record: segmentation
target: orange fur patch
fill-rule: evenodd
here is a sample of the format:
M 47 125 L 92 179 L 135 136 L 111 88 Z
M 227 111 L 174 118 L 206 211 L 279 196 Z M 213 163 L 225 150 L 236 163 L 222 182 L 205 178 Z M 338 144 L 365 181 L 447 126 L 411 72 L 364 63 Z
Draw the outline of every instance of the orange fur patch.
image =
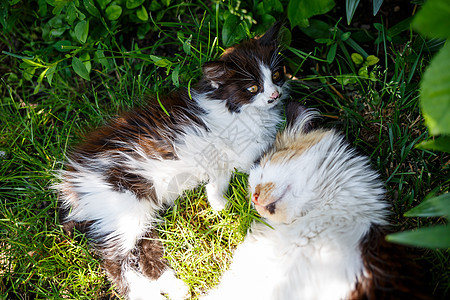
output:
M 331 133 L 331 131 L 323 130 L 316 130 L 306 134 L 298 133 L 300 134 L 293 134 L 289 132 L 278 133 L 274 149 L 264 156 L 261 162 L 262 167 L 269 162 L 278 164 L 283 163 L 300 156 L 306 151 L 315 145 L 319 142 L 326 136 Z

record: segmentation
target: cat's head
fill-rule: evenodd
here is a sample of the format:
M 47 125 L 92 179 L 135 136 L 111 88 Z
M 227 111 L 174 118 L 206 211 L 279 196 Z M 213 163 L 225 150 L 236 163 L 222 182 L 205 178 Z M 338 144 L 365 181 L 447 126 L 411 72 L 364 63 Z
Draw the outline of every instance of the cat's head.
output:
M 226 49 L 224 53 L 219 60 L 206 63 L 202 66 L 204 75 L 200 84 L 202 90 L 206 92 L 210 98 L 226 101 L 226 105 L 229 110 L 233 112 L 240 112 L 241 108 L 246 105 L 252 105 L 265 108 L 269 108 L 278 104 L 282 98 L 286 97 L 287 90 L 286 81 L 282 59 L 279 53 L 279 44 L 278 39 L 281 23 L 276 23 L 263 35 Z
M 352 219 L 352 214 L 371 218 L 385 208 L 383 186 L 376 173 L 371 169 L 368 158 L 357 154 L 355 150 L 351 148 L 341 135 L 333 130 L 319 129 L 313 129 L 311 125 L 317 112 L 306 109 L 297 103 L 293 102 L 288 104 L 286 108 L 287 128 L 278 134 L 273 148 L 261 158 L 260 162 L 250 171 L 249 184 L 253 202 L 260 215 L 274 223 L 290 223 L 314 211 L 319 211 L 327 210 L 333 212 L 346 209 L 346 217 Z
M 286 110 L 287 126 L 283 132 L 279 132 L 275 143 L 272 149 L 262 157 L 259 163 L 251 169 L 249 177 L 249 187 L 254 206 L 261 216 L 278 223 L 290 223 L 294 219 L 312 208 L 315 202 L 314 197 L 306 184 L 312 175 L 313 170 L 307 166 L 313 166 L 314 162 L 301 159 L 303 155 L 311 147 L 319 142 L 329 132 L 323 131 L 312 131 L 312 121 L 316 113 L 303 107 L 297 103 L 293 102 L 287 104 Z

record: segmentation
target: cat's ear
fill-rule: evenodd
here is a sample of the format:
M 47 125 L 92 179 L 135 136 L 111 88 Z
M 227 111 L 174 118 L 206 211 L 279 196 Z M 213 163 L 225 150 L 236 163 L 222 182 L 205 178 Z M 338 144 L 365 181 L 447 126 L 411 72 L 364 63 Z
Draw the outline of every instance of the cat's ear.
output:
M 316 110 L 308 109 L 304 106 L 297 102 L 289 102 L 286 106 L 286 111 L 287 129 L 291 130 L 295 132 L 307 133 L 313 129 L 313 120 L 320 114 Z
M 279 44 L 280 34 L 280 30 L 282 26 L 282 23 L 283 22 L 279 21 L 275 23 L 266 31 L 266 33 L 258 39 L 258 41 L 261 45 L 266 46 L 270 46 L 277 45 Z
M 203 64 L 202 69 L 204 76 L 205 79 L 209 81 L 214 88 L 216 88 L 224 81 L 226 73 L 227 73 L 227 68 L 225 62 L 219 61 L 210 61 L 212 62 L 207 62 Z

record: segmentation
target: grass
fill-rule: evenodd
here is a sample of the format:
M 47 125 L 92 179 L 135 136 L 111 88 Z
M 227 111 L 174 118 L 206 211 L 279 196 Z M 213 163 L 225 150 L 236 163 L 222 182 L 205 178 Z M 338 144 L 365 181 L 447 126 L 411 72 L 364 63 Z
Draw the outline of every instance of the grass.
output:
M 126 48 L 118 38 L 112 45 L 102 44 L 111 67 L 110 71 L 94 64 L 90 82 L 74 76 L 69 64 L 61 64 L 60 72 L 54 75 L 51 86 L 43 81 L 38 92 L 34 94 L 39 68 L 30 82 L 19 67 L 21 60 L 6 54 L 0 56 L 1 83 L 0 98 L 0 299 L 94 299 L 119 297 L 109 283 L 85 237 L 77 234 L 73 239 L 65 236 L 58 223 L 56 197 L 49 187 L 54 181 L 53 173 L 61 168 L 64 155 L 83 133 L 122 111 L 139 104 L 146 93 L 163 93 L 178 86 L 193 84 L 198 76 L 201 63 L 220 54 L 220 28 L 198 11 L 208 9 L 212 18 L 220 19 L 224 11 L 208 8 L 190 3 L 184 20 L 169 19 L 156 22 L 163 30 L 157 40 L 130 42 Z M 287 62 L 297 80 L 292 81 L 292 98 L 323 111 L 325 126 L 333 126 L 344 132 L 353 145 L 368 156 L 385 181 L 392 207 L 392 221 L 396 231 L 441 223 L 442 219 L 404 218 L 403 213 L 423 200 L 430 192 L 443 193 L 449 191 L 449 155 L 416 149 L 415 144 L 429 137 L 418 107 L 419 81 L 437 42 L 424 40 L 418 35 L 403 30 L 401 42 L 388 42 L 389 31 L 383 31 L 378 45 L 371 39 L 368 51 L 381 59 L 375 67 L 376 80 L 368 80 L 357 74 L 358 69 L 349 56 L 355 51 L 346 43 L 339 43 L 336 56 L 332 63 L 325 62 L 330 45 L 310 42 L 303 47 L 293 42 L 292 49 L 285 52 Z M 258 216 L 250 207 L 246 190 L 246 174 L 236 174 L 228 192 L 231 205 L 224 212 L 216 213 L 208 207 L 203 187 L 188 192 L 171 208 L 164 212 L 158 228 L 165 245 L 167 258 L 179 275 L 190 286 L 194 299 L 216 283 L 232 257 L 232 251 L 243 238 L 250 223 Z M 415 250 L 420 257 L 419 262 L 428 266 L 427 275 L 437 298 L 447 298 L 450 284 L 448 250 Z M 47 45 L 41 42 L 30 42 L 40 30 L 29 31 L 25 21 L 13 31 L 2 35 L 1 40 L 10 53 L 22 54 L 21 47 L 32 53 L 42 53 Z M 336 81 L 336 76 L 349 75 L 357 81 L 344 86 Z M 149 55 L 167 58 L 169 64 L 156 65 Z M 299 39 L 306 38 L 297 30 L 293 30 L 292 36 Z

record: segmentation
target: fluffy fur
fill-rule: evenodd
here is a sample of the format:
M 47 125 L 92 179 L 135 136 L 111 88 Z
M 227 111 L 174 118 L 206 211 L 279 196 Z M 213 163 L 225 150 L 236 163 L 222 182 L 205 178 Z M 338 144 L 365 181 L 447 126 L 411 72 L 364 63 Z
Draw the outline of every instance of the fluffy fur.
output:
M 242 245 L 238 246 L 229 270 L 224 274 L 218 287 L 210 292 L 206 299 L 238 299 L 281 300 L 302 299 L 306 300 L 361 299 L 426 299 L 425 294 L 417 290 L 421 284 L 411 281 L 416 275 L 406 268 L 410 263 L 404 256 L 385 241 L 383 228 L 386 224 L 387 203 L 383 200 L 384 190 L 376 172 L 371 169 L 367 158 L 359 155 L 335 131 L 322 129 L 311 131 L 310 121 L 315 114 L 292 102 L 287 108 L 288 127 L 285 131 L 278 134 L 275 145 L 250 172 L 249 183 L 254 205 L 266 224 L 254 222 Z
M 162 292 L 175 300 L 188 297 L 188 289 L 167 266 L 162 258 L 163 250 L 156 237 L 149 235 L 162 207 L 173 204 L 174 200 L 186 190 L 205 182 L 208 200 L 214 209 L 222 210 L 227 202 L 224 196 L 231 175 L 234 170 L 248 171 L 253 163 L 274 140 L 280 116 L 279 103 L 287 94 L 282 65 L 278 51 L 277 38 L 280 25 L 276 24 L 264 35 L 228 49 L 218 61 L 206 63 L 203 67 L 204 76 L 195 88 L 189 91 L 184 89 L 160 98 L 161 103 L 170 114 L 164 112 L 154 99 L 145 105 L 121 116 L 89 134 L 82 143 L 69 154 L 66 169 L 61 174 L 61 183 L 57 185 L 63 224 L 69 230 L 74 226 L 86 232 L 103 258 L 105 267 L 110 278 L 120 291 L 131 299 L 163 299 Z

